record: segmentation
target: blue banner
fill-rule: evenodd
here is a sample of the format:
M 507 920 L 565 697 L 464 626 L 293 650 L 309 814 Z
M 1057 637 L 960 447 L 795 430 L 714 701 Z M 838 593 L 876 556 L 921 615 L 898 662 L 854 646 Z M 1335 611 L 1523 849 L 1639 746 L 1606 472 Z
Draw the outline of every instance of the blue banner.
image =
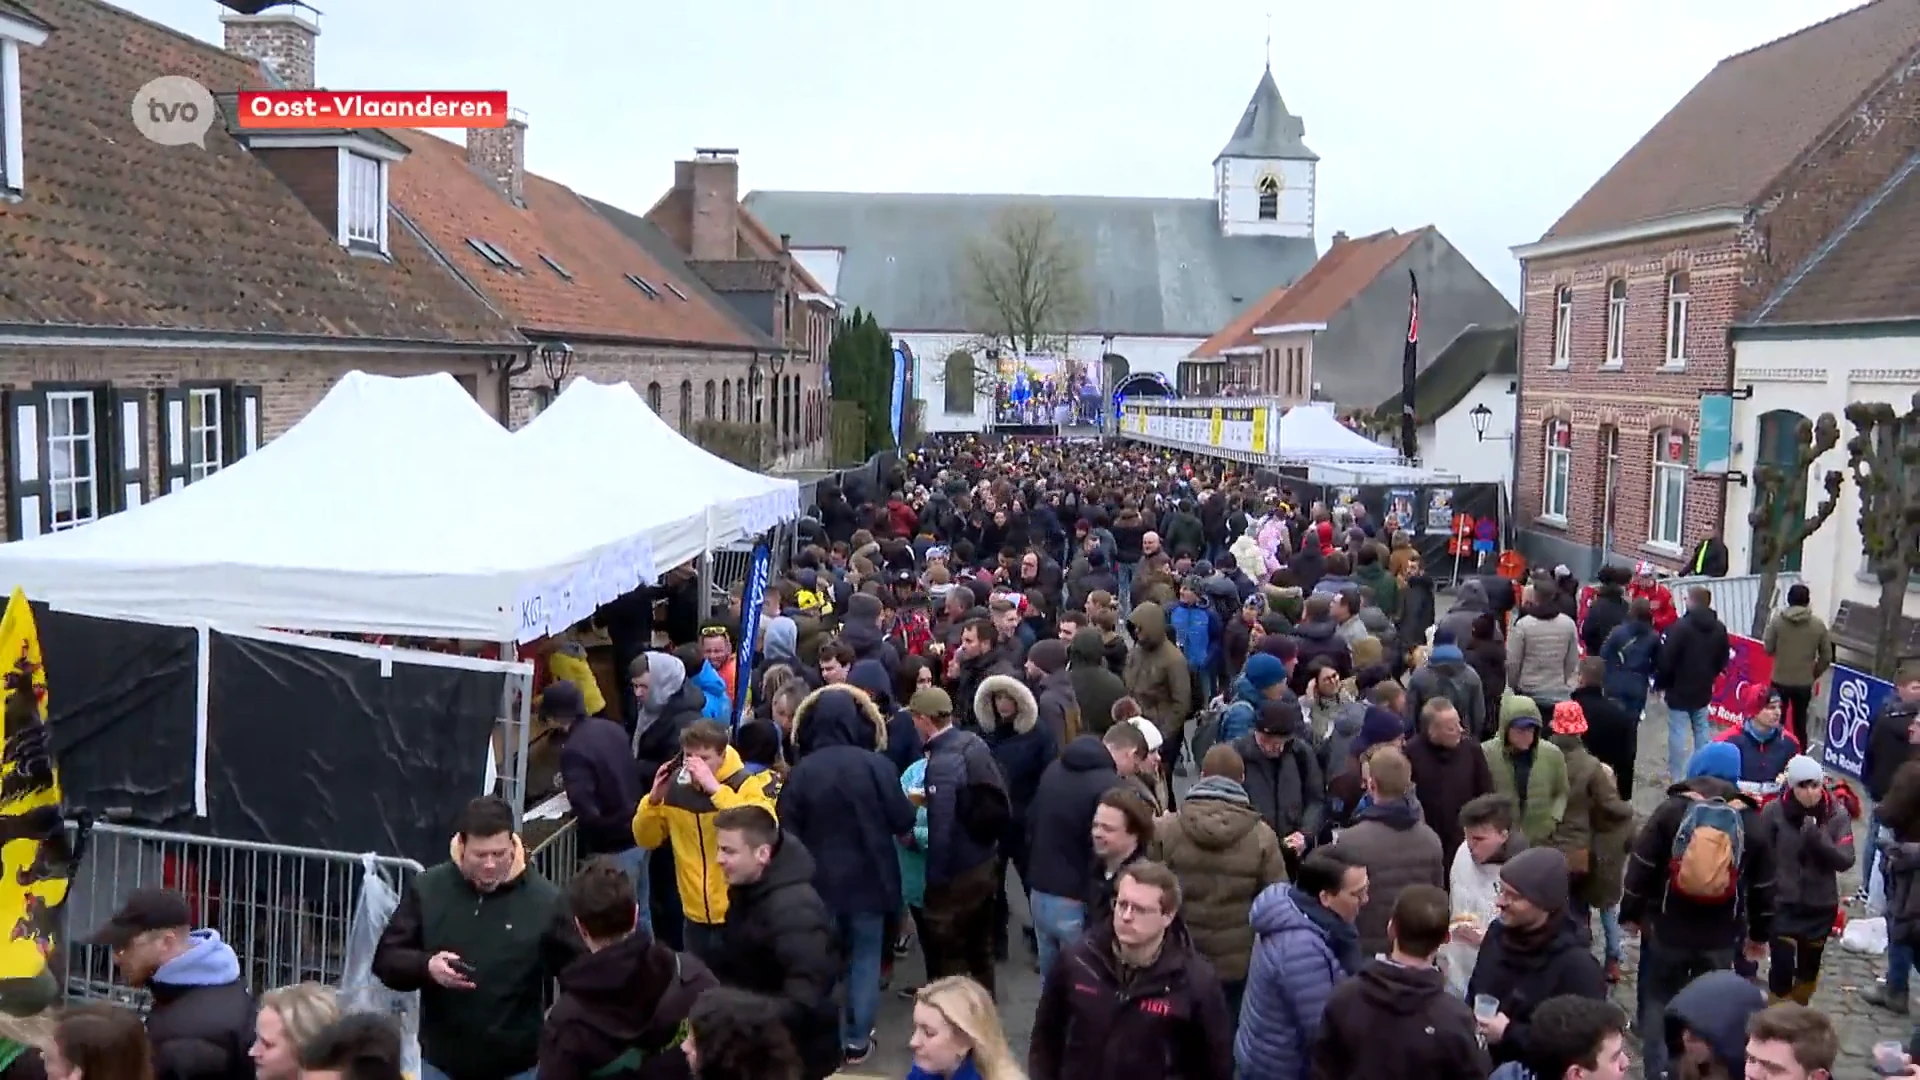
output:
M 899 447 L 902 435 L 906 406 L 906 398 L 909 381 L 910 351 L 904 343 L 896 341 L 893 348 L 892 392 L 890 402 L 890 424 L 895 446 Z
M 1829 674 L 1828 714 L 1822 758 L 1826 767 L 1857 780 L 1863 779 L 1862 768 L 1873 718 L 1896 690 L 1893 684 L 1844 665 L 1834 665 Z
M 1700 420 L 1695 471 L 1702 474 L 1723 475 L 1728 472 L 1731 462 L 1733 435 L 1733 399 L 1728 394 L 1708 394 L 1701 397 L 1699 407 Z
M 758 636 L 764 602 L 769 582 L 771 555 L 769 544 L 762 542 L 755 545 L 742 595 L 741 618 L 736 655 L 736 688 L 731 726 L 737 729 L 744 714 L 752 689 L 752 674 L 756 660 Z

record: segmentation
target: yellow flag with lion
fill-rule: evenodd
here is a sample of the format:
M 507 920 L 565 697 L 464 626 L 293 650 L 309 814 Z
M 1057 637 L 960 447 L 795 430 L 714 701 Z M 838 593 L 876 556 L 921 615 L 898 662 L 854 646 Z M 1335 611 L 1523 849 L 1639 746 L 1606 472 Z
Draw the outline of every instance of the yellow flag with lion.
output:
M 47 683 L 33 613 L 23 592 L 15 589 L 0 620 L 0 671 L 4 672 L 4 744 L 0 752 L 0 1011 L 14 1016 L 31 1015 L 57 1000 L 61 991 L 47 961 L 56 944 L 60 908 L 68 897 L 74 855 L 62 813 L 62 795 L 48 733 Z

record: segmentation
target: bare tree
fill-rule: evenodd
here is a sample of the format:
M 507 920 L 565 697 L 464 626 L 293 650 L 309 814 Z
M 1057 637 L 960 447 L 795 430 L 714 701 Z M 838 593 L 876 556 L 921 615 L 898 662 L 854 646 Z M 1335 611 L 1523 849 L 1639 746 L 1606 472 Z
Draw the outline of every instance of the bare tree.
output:
M 989 337 L 1008 341 L 1019 353 L 1066 352 L 1066 340 L 1086 312 L 1089 300 L 1083 251 L 1074 238 L 1067 235 L 1050 208 L 1022 207 L 1005 211 L 996 222 L 991 234 L 968 246 L 964 271 L 966 298 L 979 329 Z

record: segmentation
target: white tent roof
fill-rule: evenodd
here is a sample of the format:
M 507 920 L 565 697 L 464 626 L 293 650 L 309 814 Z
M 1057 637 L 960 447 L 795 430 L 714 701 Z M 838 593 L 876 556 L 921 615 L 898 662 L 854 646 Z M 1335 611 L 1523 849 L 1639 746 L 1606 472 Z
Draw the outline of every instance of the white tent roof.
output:
M 602 488 L 628 500 L 658 504 L 669 517 L 690 506 L 694 515 L 713 508 L 712 536 L 704 535 L 704 523 L 696 520 L 690 532 L 671 541 L 656 540 L 654 550 L 659 566 L 670 567 L 698 554 L 708 545 L 717 547 L 751 537 L 799 514 L 798 483 L 753 472 L 712 454 L 683 437 L 655 413 L 629 383 L 601 384 L 577 378 L 542 412 L 512 437 L 533 458 L 595 464 L 603 474 Z
M 1396 450 L 1378 444 L 1343 425 L 1329 409 L 1311 405 L 1300 405 L 1289 409 L 1281 419 L 1276 457 L 1296 460 L 1383 461 L 1397 459 Z
M 351 372 L 294 428 L 234 465 L 169 495 L 79 528 L 0 546 L 0 589 L 18 584 L 34 599 L 89 614 L 167 621 L 492 640 L 526 640 L 570 622 L 655 575 L 647 535 L 660 521 L 649 505 L 635 500 L 611 507 L 594 495 L 599 472 L 536 462 L 517 452 L 511 436 L 448 374 L 399 379 Z

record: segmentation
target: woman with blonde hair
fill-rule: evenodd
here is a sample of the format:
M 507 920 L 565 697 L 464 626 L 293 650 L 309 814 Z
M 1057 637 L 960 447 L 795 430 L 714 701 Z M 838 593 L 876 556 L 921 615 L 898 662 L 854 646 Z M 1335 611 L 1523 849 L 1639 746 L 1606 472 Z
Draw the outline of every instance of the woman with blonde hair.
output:
M 1006 1041 L 993 999 L 980 984 L 964 976 L 950 976 L 933 981 L 916 993 L 913 1014 L 913 1031 L 909 1044 L 914 1062 L 907 1080 L 1027 1080 Z
M 316 982 L 308 981 L 272 990 L 263 995 L 256 1023 L 256 1038 L 249 1052 L 259 1080 L 295 1080 L 302 1073 L 299 1062 L 302 1049 L 319 1032 L 339 1018 L 342 1012 L 335 990 Z

